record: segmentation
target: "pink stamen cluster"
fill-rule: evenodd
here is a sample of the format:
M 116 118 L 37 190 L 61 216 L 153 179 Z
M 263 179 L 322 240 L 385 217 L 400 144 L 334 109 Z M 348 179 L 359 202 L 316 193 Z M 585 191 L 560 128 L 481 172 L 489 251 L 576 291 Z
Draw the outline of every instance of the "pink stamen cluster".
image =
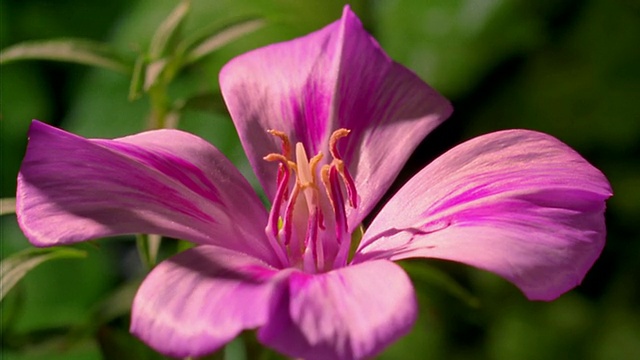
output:
M 331 162 L 323 165 L 318 172 L 318 167 L 324 156 L 322 151 L 309 159 L 303 144 L 299 142 L 295 144 L 295 161 L 292 157 L 291 143 L 287 135 L 280 131 L 269 129 L 269 133 L 281 139 L 282 143 L 282 154 L 272 153 L 263 158 L 268 161 L 280 161 L 277 177 L 277 188 L 266 229 L 267 235 L 284 266 L 291 266 L 300 268 L 307 272 L 316 273 L 344 266 L 347 262 L 351 243 L 345 208 L 345 201 L 342 187 L 346 188 L 348 204 L 356 209 L 358 196 L 353 179 L 337 149 L 338 140 L 347 136 L 350 131 L 346 129 L 339 129 L 332 133 L 329 142 L 329 151 L 332 158 Z M 334 214 L 327 219 L 326 214 Z

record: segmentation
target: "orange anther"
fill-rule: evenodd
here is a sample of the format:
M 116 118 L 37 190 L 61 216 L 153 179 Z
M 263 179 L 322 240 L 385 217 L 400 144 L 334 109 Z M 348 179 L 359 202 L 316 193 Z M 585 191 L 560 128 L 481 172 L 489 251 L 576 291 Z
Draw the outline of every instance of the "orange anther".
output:
M 284 132 L 276 130 L 271 129 L 266 131 L 268 132 L 268 133 L 281 139 L 282 141 L 282 153 L 286 158 L 290 158 L 291 152 L 291 146 L 290 141 L 288 137 Z
M 348 136 L 351 130 L 350 130 L 342 128 L 333 132 L 330 138 L 329 145 L 330 152 L 333 158 L 336 159 L 341 159 L 341 158 L 337 150 L 337 141 L 342 138 Z

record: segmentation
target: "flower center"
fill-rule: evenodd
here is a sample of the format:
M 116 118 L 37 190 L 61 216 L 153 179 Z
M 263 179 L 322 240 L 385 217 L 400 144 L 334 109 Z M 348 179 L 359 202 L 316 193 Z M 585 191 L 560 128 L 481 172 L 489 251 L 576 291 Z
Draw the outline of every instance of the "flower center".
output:
M 277 188 L 267 226 L 265 230 L 272 245 L 285 265 L 299 268 L 311 273 L 322 272 L 346 265 L 348 258 L 351 240 L 346 218 L 344 188 L 346 192 L 346 200 L 351 207 L 357 207 L 357 194 L 354 181 L 337 149 L 337 142 L 348 135 L 350 131 L 346 129 L 339 129 L 332 134 L 329 141 L 329 150 L 332 160 L 321 165 L 324 156 L 321 151 L 309 159 L 303 143 L 298 142 L 295 146 L 295 161 L 292 155 L 291 144 L 287 135 L 280 131 L 272 130 L 268 132 L 282 140 L 282 153 L 271 153 L 263 158 L 268 161 L 280 162 L 277 177 Z

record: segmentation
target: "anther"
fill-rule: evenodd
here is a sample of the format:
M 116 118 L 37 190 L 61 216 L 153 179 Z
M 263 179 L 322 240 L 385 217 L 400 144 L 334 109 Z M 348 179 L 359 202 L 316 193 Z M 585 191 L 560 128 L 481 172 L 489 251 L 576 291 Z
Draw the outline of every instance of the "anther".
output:
M 288 159 L 290 158 L 291 152 L 291 147 L 290 142 L 288 137 L 284 132 L 276 130 L 271 129 L 266 131 L 268 132 L 268 133 L 281 139 L 282 143 L 282 154 Z
M 330 152 L 333 158 L 338 160 L 342 160 L 341 156 L 340 155 L 337 150 L 337 144 L 338 140 L 347 136 L 348 136 L 351 131 L 351 130 L 346 129 L 342 128 L 333 132 L 330 138 L 329 145 Z
M 347 129 L 342 128 L 333 132 L 330 138 L 329 145 L 329 149 L 333 159 L 331 163 L 331 167 L 335 167 L 342 179 L 347 191 L 348 204 L 353 208 L 357 208 L 357 193 L 354 181 L 345 165 L 343 160 L 337 149 L 337 141 L 349 135 L 351 131 Z

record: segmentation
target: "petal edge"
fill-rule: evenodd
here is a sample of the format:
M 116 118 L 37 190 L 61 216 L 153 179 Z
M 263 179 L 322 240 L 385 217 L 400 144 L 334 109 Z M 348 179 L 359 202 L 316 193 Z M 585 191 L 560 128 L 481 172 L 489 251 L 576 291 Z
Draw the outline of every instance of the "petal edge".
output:
M 496 273 L 518 286 L 530 299 L 551 300 L 579 284 L 602 250 L 605 242 L 605 224 L 604 220 L 605 200 L 611 196 L 611 188 L 604 175 L 566 145 L 546 134 L 522 130 L 510 130 L 484 135 L 457 146 L 430 164 L 406 184 L 384 207 L 368 229 L 354 259 L 356 263 L 372 258 L 400 259 L 414 257 L 436 258 L 461 262 Z

